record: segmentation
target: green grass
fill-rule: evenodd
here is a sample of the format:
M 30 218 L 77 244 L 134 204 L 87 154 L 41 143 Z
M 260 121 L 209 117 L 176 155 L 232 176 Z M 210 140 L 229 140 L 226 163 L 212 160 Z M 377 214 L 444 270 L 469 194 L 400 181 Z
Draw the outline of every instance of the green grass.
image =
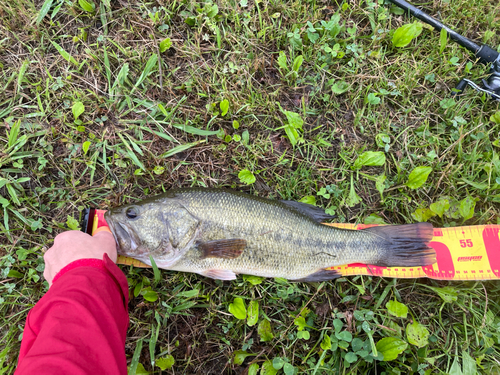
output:
M 466 64 L 473 61 L 470 53 L 450 41 L 441 47 L 438 32 L 426 29 L 406 47 L 395 48 L 391 41 L 395 29 L 414 20 L 394 12 L 390 5 L 362 2 L 282 1 L 217 1 L 218 8 L 207 2 L 101 2 L 89 13 L 76 1 L 21 1 L 0 3 L 0 218 L 0 373 L 13 373 L 27 312 L 44 293 L 42 253 L 59 233 L 86 207 L 110 208 L 176 187 L 203 186 L 232 188 L 267 197 L 299 200 L 305 197 L 337 215 L 339 222 L 368 222 L 405 223 L 427 220 L 438 226 L 500 223 L 500 132 L 499 105 L 468 88 L 465 95 L 450 100 L 450 90 L 466 74 L 475 82 L 489 74 L 486 67 Z M 357 276 L 314 285 L 271 280 L 244 278 L 224 283 L 195 275 L 163 271 L 157 283 L 152 270 L 123 268 L 131 285 L 131 323 L 125 350 L 132 370 L 156 373 L 174 363 L 168 374 L 237 374 L 265 367 L 260 373 L 272 374 L 272 363 L 283 373 L 320 374 L 342 373 L 379 374 L 500 373 L 500 288 L 497 282 L 440 282 L 428 280 L 397 280 Z M 472 39 L 500 48 L 498 1 L 459 1 L 426 3 L 421 6 Z M 405 348 L 393 362 L 374 356 L 373 347 L 385 337 L 394 337 Z M 258 322 L 238 319 L 228 311 L 235 298 L 242 298 L 246 309 L 258 302 Z M 419 348 L 406 333 L 414 320 L 416 329 L 427 328 Z M 426 181 L 409 181 L 411 172 L 418 167 L 433 168 Z M 396 317 L 387 302 L 397 300 L 409 309 L 406 317 Z M 430 205 L 447 199 L 450 206 L 441 218 Z M 237 177 L 245 169 L 256 177 L 249 186 Z M 445 288 L 447 302 L 432 287 Z M 220 104 L 226 99 L 230 107 L 223 116 Z M 367 161 L 367 155 L 375 155 L 378 161 Z M 39 13 L 45 3 L 46 17 Z

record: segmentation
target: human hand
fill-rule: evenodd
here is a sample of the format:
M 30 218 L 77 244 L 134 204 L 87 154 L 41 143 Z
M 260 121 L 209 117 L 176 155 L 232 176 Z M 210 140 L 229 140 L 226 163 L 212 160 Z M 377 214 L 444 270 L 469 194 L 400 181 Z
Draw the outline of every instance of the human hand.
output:
M 110 232 L 104 231 L 99 232 L 92 236 L 76 230 L 61 233 L 55 237 L 53 246 L 44 254 L 45 267 L 44 276 L 50 287 L 54 278 L 59 271 L 69 264 L 76 260 L 93 258 L 102 260 L 105 252 L 115 264 L 117 260 L 117 253 L 116 244 L 113 236 Z

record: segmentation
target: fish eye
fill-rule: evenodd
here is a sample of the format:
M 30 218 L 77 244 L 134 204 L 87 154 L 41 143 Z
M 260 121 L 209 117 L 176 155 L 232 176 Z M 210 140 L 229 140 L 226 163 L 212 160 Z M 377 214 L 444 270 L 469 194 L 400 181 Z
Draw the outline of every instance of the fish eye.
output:
M 125 215 L 126 215 L 128 219 L 133 219 L 137 218 L 138 214 L 137 209 L 134 207 L 130 207 L 126 210 Z

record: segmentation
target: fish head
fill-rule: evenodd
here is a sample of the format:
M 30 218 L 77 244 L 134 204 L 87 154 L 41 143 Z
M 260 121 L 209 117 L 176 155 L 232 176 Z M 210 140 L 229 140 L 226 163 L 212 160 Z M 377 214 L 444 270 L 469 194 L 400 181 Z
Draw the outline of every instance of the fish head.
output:
M 139 203 L 130 205 L 125 205 L 105 212 L 105 219 L 109 226 L 117 244 L 119 254 L 134 258 L 150 264 L 149 256 L 154 259 L 159 268 L 167 268 L 176 262 L 189 248 L 193 244 L 197 234 L 198 220 L 191 215 L 182 205 L 176 202 L 168 202 L 164 203 L 156 202 L 143 204 Z

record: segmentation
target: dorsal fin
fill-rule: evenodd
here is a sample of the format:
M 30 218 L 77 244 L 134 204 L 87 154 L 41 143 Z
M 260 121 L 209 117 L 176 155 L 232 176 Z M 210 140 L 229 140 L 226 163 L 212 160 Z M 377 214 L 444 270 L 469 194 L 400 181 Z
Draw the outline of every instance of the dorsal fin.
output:
M 280 202 L 286 205 L 291 208 L 295 211 L 304 215 L 319 223 L 325 220 L 330 220 L 336 217 L 326 213 L 322 208 L 314 206 L 313 205 L 301 202 L 284 200 L 280 200 Z

